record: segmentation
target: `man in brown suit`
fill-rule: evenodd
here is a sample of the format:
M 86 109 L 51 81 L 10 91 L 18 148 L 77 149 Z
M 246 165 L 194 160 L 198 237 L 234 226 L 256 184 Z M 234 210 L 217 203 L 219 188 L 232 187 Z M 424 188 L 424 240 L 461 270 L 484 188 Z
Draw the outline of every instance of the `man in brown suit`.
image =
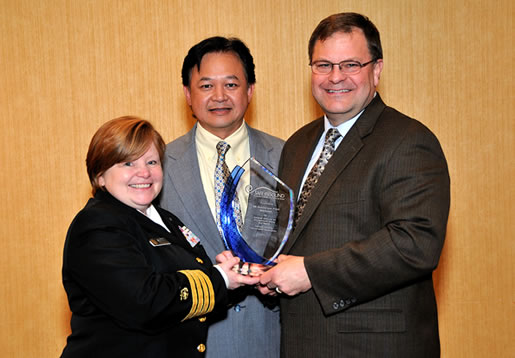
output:
M 438 140 L 424 125 L 387 106 L 376 91 L 383 65 L 379 33 L 369 18 L 353 13 L 340 13 L 324 19 L 314 31 L 309 43 L 309 53 L 312 72 L 312 93 L 326 115 L 306 125 L 291 136 L 284 146 L 278 174 L 296 193 L 298 200 L 295 228 L 277 265 L 261 277 L 261 292 L 281 295 L 281 357 L 438 357 L 440 352 L 436 303 L 431 275 L 437 266 L 444 241 L 450 201 L 449 179 L 446 161 Z M 327 132 L 333 132 L 332 127 L 338 131 L 324 142 Z

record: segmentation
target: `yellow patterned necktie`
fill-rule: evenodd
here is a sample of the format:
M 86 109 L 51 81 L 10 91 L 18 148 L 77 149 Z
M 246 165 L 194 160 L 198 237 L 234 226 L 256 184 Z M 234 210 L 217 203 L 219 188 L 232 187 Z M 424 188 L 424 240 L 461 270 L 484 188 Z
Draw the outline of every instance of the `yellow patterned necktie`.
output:
M 225 156 L 227 152 L 230 148 L 230 145 L 224 141 L 219 141 L 216 147 L 218 154 L 217 162 L 215 168 L 215 176 L 214 174 L 215 182 L 214 188 L 215 192 L 215 196 L 216 218 L 217 226 L 221 236 L 223 237 L 223 233 L 221 228 L 220 219 L 220 204 L 222 195 L 226 182 L 230 175 L 230 172 L 227 165 L 225 161 Z M 241 211 L 239 201 L 237 195 L 233 199 L 233 204 L 235 219 L 237 225 L 241 233 L 242 222 Z

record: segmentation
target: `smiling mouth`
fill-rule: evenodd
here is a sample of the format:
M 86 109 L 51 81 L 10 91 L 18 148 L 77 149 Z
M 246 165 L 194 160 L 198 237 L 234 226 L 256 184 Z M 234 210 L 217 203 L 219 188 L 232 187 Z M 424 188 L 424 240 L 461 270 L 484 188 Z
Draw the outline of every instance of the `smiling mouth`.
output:
M 144 189 L 148 188 L 153 184 L 130 184 L 129 186 L 132 188 L 140 189 Z
M 231 108 L 225 107 L 221 108 L 212 108 L 208 110 L 211 112 L 222 112 L 231 110 Z
M 328 89 L 330 90 L 327 90 L 328 93 L 347 93 L 351 91 L 352 90 L 347 89 L 335 90 Z

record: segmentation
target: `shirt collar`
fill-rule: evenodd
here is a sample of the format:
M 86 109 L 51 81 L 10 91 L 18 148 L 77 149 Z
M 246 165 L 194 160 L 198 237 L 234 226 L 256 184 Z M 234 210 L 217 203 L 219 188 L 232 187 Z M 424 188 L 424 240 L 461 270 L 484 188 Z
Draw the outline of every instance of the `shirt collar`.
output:
M 146 216 L 155 223 L 159 225 L 169 232 L 171 231 L 166 227 L 159 213 L 155 207 L 151 204 L 149 204 L 151 205 L 147 208 L 146 213 L 144 213 L 138 210 L 137 211 Z
M 364 111 L 364 109 L 357 114 L 357 115 L 350 119 L 335 127 L 331 125 L 326 115 L 324 115 L 324 135 L 331 128 L 336 128 L 343 138 L 345 136 L 354 124 L 359 118 Z
M 248 131 L 244 120 L 241 126 L 233 133 L 229 136 L 224 139 L 222 139 L 206 130 L 201 125 L 197 124 L 195 140 L 196 140 L 197 144 L 209 150 L 213 155 L 216 154 L 217 156 L 216 148 L 216 144 L 222 140 L 228 143 L 232 148 L 236 148 L 240 146 L 244 143 L 248 136 Z

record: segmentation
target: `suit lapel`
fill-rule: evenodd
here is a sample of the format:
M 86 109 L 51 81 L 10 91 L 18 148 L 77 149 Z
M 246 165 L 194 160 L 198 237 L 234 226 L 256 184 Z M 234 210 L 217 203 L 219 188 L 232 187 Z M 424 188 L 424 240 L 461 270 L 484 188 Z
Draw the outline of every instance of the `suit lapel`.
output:
M 247 128 L 249 139 L 250 152 L 252 156 L 253 156 L 266 167 L 270 170 L 276 175 L 278 170 L 277 165 L 274 164 L 270 157 L 270 152 L 275 149 L 272 147 L 266 147 L 263 142 L 259 137 L 254 129 L 245 124 Z
M 300 146 L 300 148 L 296 148 L 296 158 L 303 158 L 304 161 L 298 165 L 294 165 L 293 167 L 296 171 L 295 176 L 296 180 L 293 188 L 295 192 L 295 198 L 298 198 L 299 194 L 302 189 L 301 187 L 302 181 L 304 174 L 319 140 L 324 130 L 324 123 L 323 118 L 319 118 L 316 122 L 313 130 L 308 133 L 305 139 L 306 145 Z
M 337 179 L 341 172 L 342 172 L 363 146 L 361 139 L 356 129 L 352 128 L 347 134 L 325 167 L 324 171 L 312 191 L 309 199 L 299 220 L 295 229 L 295 233 L 300 233 L 315 211 L 318 206 L 320 205 L 331 186 Z
M 296 240 L 316 210 L 321 204 L 328 191 L 339 176 L 361 149 L 364 145 L 362 139 L 371 133 L 379 116 L 385 107 L 378 93 L 354 125 L 343 139 L 326 166 L 315 187 L 314 188 L 294 231 L 291 236 L 284 250 L 286 252 L 293 246 Z M 306 162 L 302 167 L 302 171 L 297 175 L 298 179 L 296 187 L 300 191 L 300 183 L 318 140 L 323 131 L 323 119 L 320 124 L 308 133 L 308 142 L 312 146 L 304 146 L 311 149 L 307 153 L 308 149 L 299 148 L 299 156 L 306 158 Z

